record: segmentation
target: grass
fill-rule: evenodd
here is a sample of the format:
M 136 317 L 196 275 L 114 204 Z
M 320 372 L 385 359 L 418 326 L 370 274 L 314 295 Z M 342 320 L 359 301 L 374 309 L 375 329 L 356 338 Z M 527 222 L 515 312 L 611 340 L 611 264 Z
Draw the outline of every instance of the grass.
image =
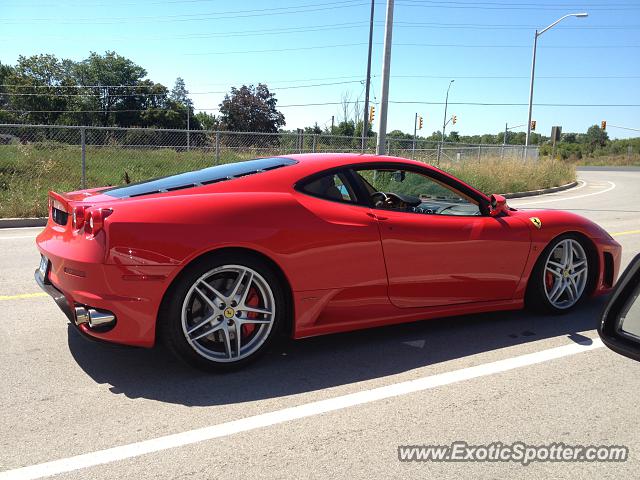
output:
M 614 155 L 595 157 L 583 157 L 582 159 L 576 160 L 576 165 L 595 166 L 640 166 L 640 154 L 625 155 Z
M 20 144 L 0 145 L 0 218 L 46 216 L 48 190 L 63 192 L 81 189 L 81 147 L 47 143 L 24 145 Z M 132 182 L 198 169 L 217 164 L 213 150 L 177 151 L 173 149 L 125 149 L 114 147 L 96 147 L 88 146 L 86 150 L 87 187 L 124 184 L 126 176 Z M 489 193 L 531 190 L 565 184 L 575 179 L 575 169 L 572 163 L 544 160 L 538 162 L 506 161 L 484 159 L 480 162 L 469 161 L 460 163 L 444 164 L 440 167 L 479 189 Z M 277 154 L 277 151 L 244 149 L 240 151 L 222 150 L 218 163 L 226 163 Z
M 561 161 L 544 160 L 523 162 L 514 160 L 501 161 L 497 159 L 492 160 L 488 159 L 481 162 L 469 162 L 461 164 L 452 164 L 441 167 L 446 171 L 478 189 L 486 193 L 510 193 L 534 190 L 560 186 L 576 180 L 575 165 Z

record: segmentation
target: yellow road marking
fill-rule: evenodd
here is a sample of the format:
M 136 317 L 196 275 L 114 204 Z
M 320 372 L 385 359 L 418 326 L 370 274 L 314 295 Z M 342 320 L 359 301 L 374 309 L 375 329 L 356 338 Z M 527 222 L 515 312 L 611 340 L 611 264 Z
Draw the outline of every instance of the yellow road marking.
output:
M 610 234 L 613 236 L 617 236 L 635 234 L 639 234 L 640 232 L 640 230 L 630 230 L 628 231 L 618 232 Z
M 47 294 L 43 292 L 39 292 L 35 293 L 24 294 L 12 295 L 0 295 L 0 301 L 5 300 L 9 300 L 24 299 L 42 297 L 47 296 Z

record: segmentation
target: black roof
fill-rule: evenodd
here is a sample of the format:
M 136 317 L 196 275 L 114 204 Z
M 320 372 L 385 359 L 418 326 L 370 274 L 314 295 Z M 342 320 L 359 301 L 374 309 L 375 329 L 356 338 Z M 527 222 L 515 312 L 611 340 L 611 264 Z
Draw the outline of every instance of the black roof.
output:
M 294 159 L 275 157 L 244 161 L 214 166 L 195 171 L 165 177 L 108 189 L 100 192 L 118 198 L 128 198 L 200 186 L 258 173 L 298 163 Z

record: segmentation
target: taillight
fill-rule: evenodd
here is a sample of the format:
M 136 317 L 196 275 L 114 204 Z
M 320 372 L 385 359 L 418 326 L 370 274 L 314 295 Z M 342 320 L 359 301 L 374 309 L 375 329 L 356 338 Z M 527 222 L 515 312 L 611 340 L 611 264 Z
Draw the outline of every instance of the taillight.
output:
M 85 220 L 85 206 L 74 206 L 72 213 L 72 225 L 74 230 L 80 230 L 84 224 Z
M 96 209 L 86 209 L 84 217 L 85 231 L 88 234 L 94 236 L 103 228 L 104 224 L 104 219 L 108 217 L 112 213 L 112 209 L 102 209 L 98 208 Z

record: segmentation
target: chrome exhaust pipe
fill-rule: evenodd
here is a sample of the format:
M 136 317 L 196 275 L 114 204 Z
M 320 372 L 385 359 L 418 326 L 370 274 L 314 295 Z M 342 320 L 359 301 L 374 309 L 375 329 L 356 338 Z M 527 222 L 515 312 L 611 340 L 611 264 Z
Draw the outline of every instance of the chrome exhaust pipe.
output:
M 108 326 L 115 323 L 115 316 L 113 313 L 106 311 L 101 311 L 91 308 L 88 310 L 89 320 L 89 327 L 92 328 L 103 327 Z
M 74 310 L 75 312 L 75 321 L 76 325 L 87 324 L 91 328 L 96 328 L 109 326 L 115 323 L 116 318 L 113 313 L 92 308 L 88 308 L 81 306 L 76 306 Z
M 74 310 L 75 312 L 75 321 L 76 325 L 79 325 L 90 322 L 90 318 L 89 313 L 85 307 L 77 306 L 76 306 Z

